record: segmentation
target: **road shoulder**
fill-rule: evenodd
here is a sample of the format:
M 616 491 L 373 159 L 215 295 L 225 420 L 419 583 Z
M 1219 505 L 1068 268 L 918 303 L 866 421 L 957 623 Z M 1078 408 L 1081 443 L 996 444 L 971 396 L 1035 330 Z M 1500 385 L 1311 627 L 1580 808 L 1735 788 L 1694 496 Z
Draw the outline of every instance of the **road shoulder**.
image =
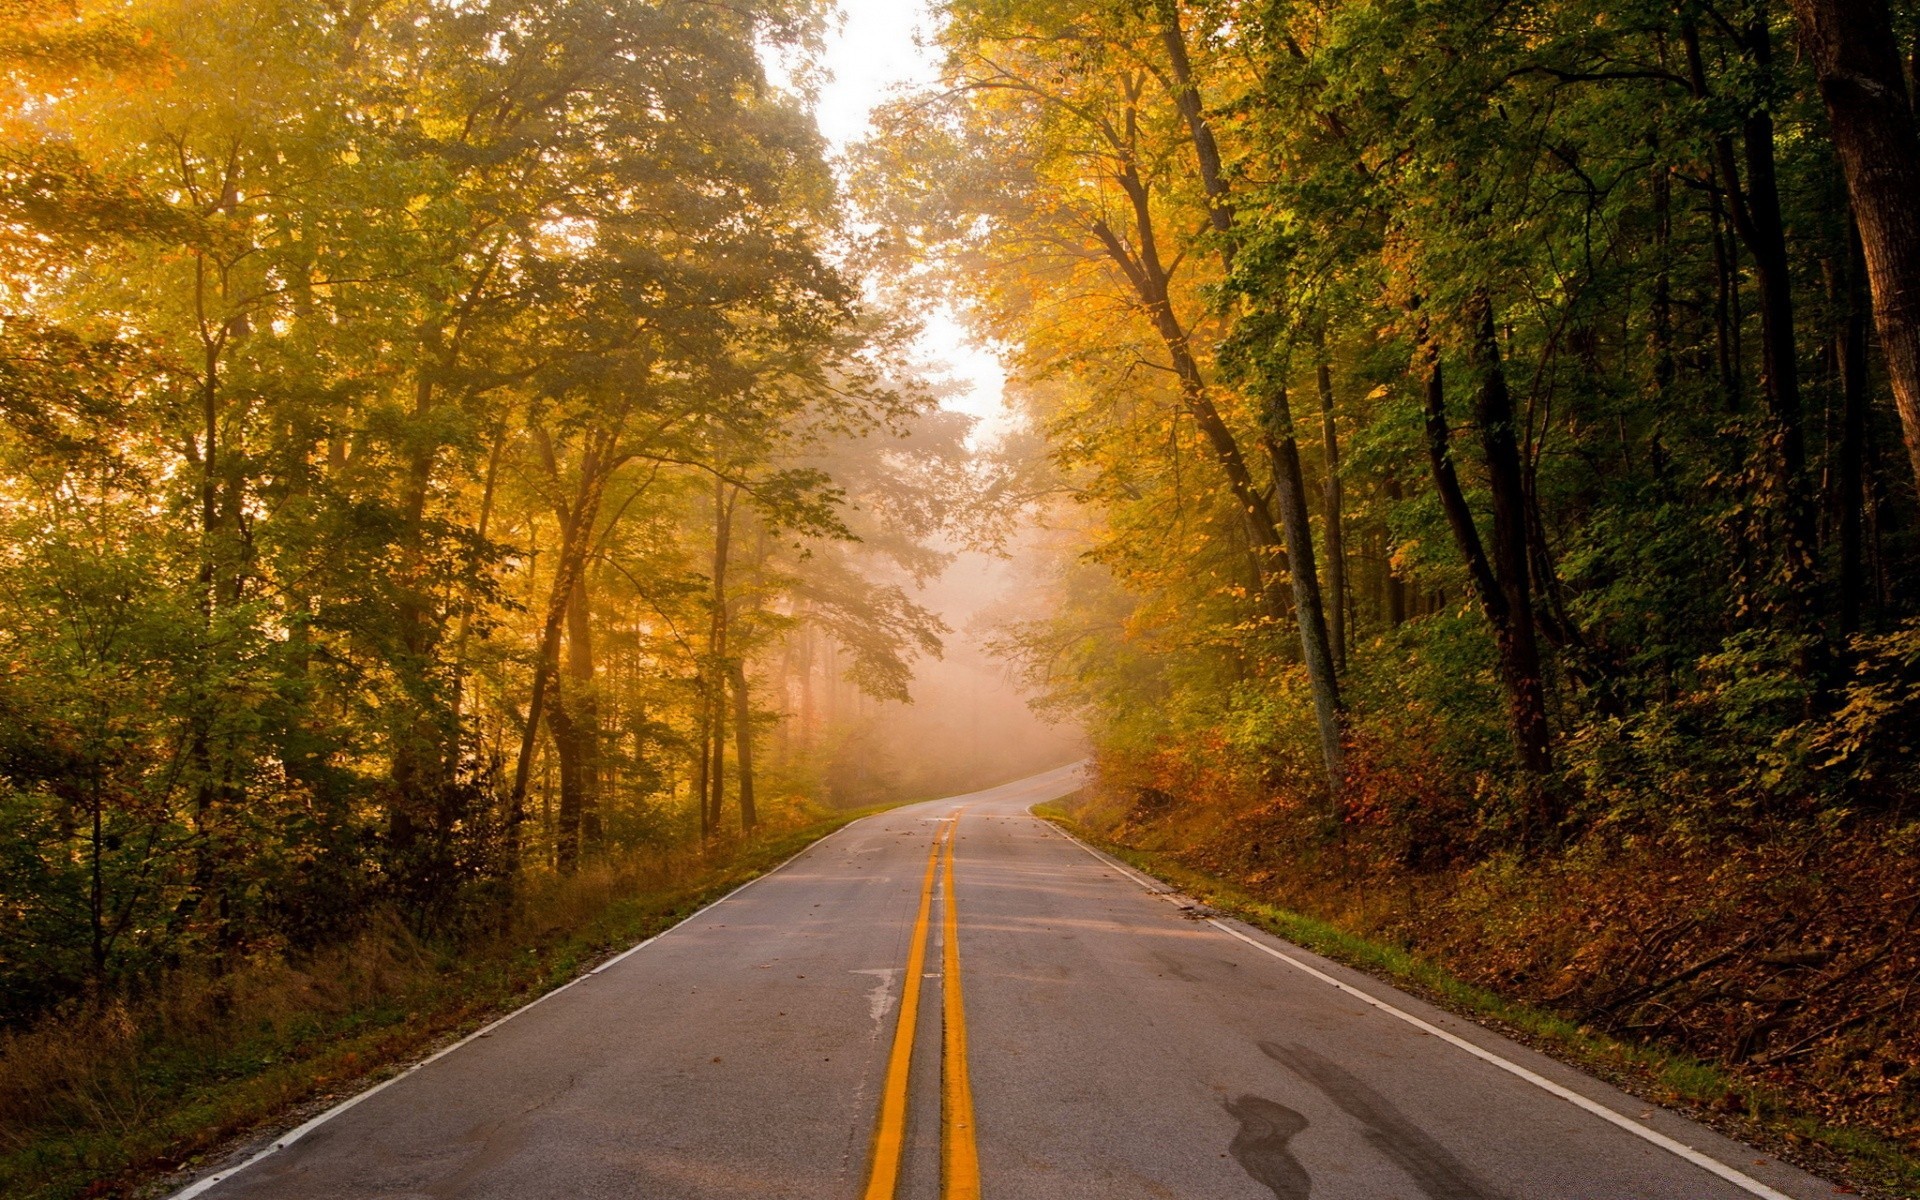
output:
M 1114 844 L 1081 827 L 1060 807 L 1042 804 L 1033 810 L 1036 817 L 1192 918 L 1213 919 L 1239 937 L 1264 941 L 1313 971 L 1437 1027 L 1684 1145 L 1691 1143 L 1714 1159 L 1794 1196 L 1859 1195 L 1895 1200 L 1915 1194 L 1893 1183 L 1893 1171 L 1877 1159 L 1848 1154 L 1846 1131 L 1822 1131 L 1834 1136 L 1823 1142 L 1803 1131 L 1818 1126 L 1737 1117 L 1709 1106 L 1726 1089 L 1709 1066 L 1658 1050 L 1613 1039 L 1464 983 L 1408 951 L 1358 938 L 1332 925 L 1258 901 L 1229 882 L 1192 870 L 1166 856 Z

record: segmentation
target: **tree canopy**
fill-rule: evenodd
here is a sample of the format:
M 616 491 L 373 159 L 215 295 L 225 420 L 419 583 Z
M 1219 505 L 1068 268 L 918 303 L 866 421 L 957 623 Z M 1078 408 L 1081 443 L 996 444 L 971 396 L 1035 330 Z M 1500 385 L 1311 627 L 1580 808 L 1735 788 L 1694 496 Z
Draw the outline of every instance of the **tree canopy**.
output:
M 848 262 L 839 188 L 803 98 L 768 81 L 769 54 L 811 54 L 826 13 L 812 3 L 354 2 L 45 4 L 29 0 L 0 11 L 0 67 L 10 96 L 0 150 L 0 772 L 6 916 L 0 923 L 0 1020 L 179 966 L 330 943 L 390 904 L 429 934 L 493 921 L 525 877 L 610 849 L 751 827 L 767 789 L 816 793 L 852 691 L 905 699 L 913 656 L 938 654 L 940 625 L 898 582 L 934 568 L 967 423 L 937 412 L 902 351 L 907 326 L 864 298 Z
M 1048 457 L 1082 514 L 1064 518 L 1087 561 L 1058 577 L 1058 612 L 1011 631 L 1034 671 L 1118 758 L 1173 773 L 1218 769 L 1221 738 L 1249 778 L 1285 777 L 1335 817 L 1362 818 L 1408 753 L 1444 759 L 1446 820 L 1426 833 L 1452 846 L 1559 842 L 1625 808 L 1715 828 L 1759 805 L 1797 812 L 1889 802 L 1910 782 L 1909 703 L 1864 679 L 1910 670 L 1915 477 L 1904 416 L 1889 250 L 1862 252 L 1872 203 L 1835 150 L 1850 94 L 1795 49 L 1819 15 L 1764 5 L 1243 3 L 955 2 L 949 6 L 942 87 L 902 101 L 867 151 L 863 190 L 902 255 L 936 264 L 933 279 L 1015 354 L 1023 405 L 1048 435 Z M 1910 112 L 1883 149 L 1893 164 L 1915 161 Z M 1912 13 L 1882 11 L 1889 46 L 1910 35 Z

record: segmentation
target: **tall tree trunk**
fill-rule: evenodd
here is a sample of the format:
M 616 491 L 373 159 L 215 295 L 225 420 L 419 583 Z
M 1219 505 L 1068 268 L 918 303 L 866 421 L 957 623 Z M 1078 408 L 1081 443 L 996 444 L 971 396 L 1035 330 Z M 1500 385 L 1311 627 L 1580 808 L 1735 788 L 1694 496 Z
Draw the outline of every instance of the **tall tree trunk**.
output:
M 734 714 L 739 805 L 743 832 L 751 832 L 757 824 L 757 817 L 752 746 L 751 700 L 743 659 L 736 655 L 728 664 L 735 709 Z
M 1842 397 L 1841 433 L 1836 475 L 1840 561 L 1840 601 L 1842 630 L 1851 634 L 1860 627 L 1862 602 L 1868 589 L 1864 563 L 1863 519 L 1867 503 L 1864 471 L 1868 408 L 1867 386 L 1869 305 L 1861 234 L 1850 213 L 1847 228 L 1847 255 L 1844 279 L 1844 320 L 1836 336 L 1836 357 Z
M 1920 480 L 1920 209 L 1920 138 L 1885 0 L 1791 0 L 1801 39 L 1813 64 L 1856 217 L 1871 291 L 1874 320 L 1893 389 L 1911 467 Z
M 711 681 L 707 698 L 710 738 L 708 749 L 709 758 L 706 769 L 708 791 L 705 801 L 707 826 L 717 835 L 723 822 L 725 792 L 725 743 L 727 728 L 725 705 L 724 676 Z
M 597 840 L 598 808 L 599 713 L 594 693 L 595 674 L 588 595 L 588 572 L 583 569 L 576 574 L 567 604 L 565 685 L 553 688 L 550 711 L 553 744 L 558 759 L 560 788 L 556 832 L 556 862 L 562 872 L 571 873 L 578 864 L 583 848 Z
M 1407 589 L 1405 583 L 1394 570 L 1392 562 L 1393 546 L 1388 531 L 1382 528 L 1382 569 L 1385 587 L 1386 619 L 1391 626 L 1398 627 L 1408 619 Z M 1386 499 L 1395 505 L 1404 498 L 1398 476 L 1389 469 L 1383 481 L 1383 488 Z
M 1293 607 L 1316 711 L 1329 790 L 1337 803 L 1344 775 L 1341 747 L 1343 712 L 1336 671 L 1336 652 L 1329 636 L 1315 560 L 1298 447 L 1283 380 L 1271 380 L 1262 404 L 1263 432 L 1275 470 L 1274 482 L 1284 550 L 1291 579 Z M 1217 145 L 1193 71 L 1179 15 L 1178 0 L 1155 0 L 1163 44 L 1167 50 L 1174 98 L 1189 131 L 1213 229 L 1221 236 L 1220 255 L 1225 268 L 1232 268 L 1234 211 Z M 1167 298 L 1165 275 L 1150 237 L 1141 237 L 1141 265 L 1157 293 L 1163 336 L 1177 325 Z M 1152 233 L 1143 191 L 1135 180 L 1128 191 L 1144 234 Z M 1273 523 L 1264 503 L 1254 505 L 1243 499 L 1250 516 L 1264 517 L 1264 534 L 1271 539 Z M 1176 338 L 1184 352 L 1186 339 L 1183 332 Z M 1336 608 L 1343 601 L 1336 581 Z
M 575 721 L 576 744 L 580 758 L 579 834 L 582 850 L 593 850 L 599 843 L 601 804 L 603 788 L 602 731 L 590 596 L 591 570 L 583 568 L 576 578 L 573 595 L 570 602 L 567 634 L 569 683 L 567 706 Z
M 579 859 L 579 839 L 582 786 L 580 776 L 583 757 L 578 746 L 578 731 L 565 697 L 564 672 L 557 670 L 548 697 L 548 729 L 558 781 L 558 796 L 553 825 L 554 866 L 561 874 L 571 874 L 576 870 Z
M 1198 169 L 1209 204 L 1209 221 L 1216 233 L 1228 234 L 1233 226 L 1234 212 L 1222 169 L 1222 160 L 1192 70 L 1191 61 L 1179 16 L 1178 0 L 1155 0 L 1163 44 L 1168 54 L 1176 105 L 1188 127 L 1190 137 L 1195 150 Z M 1223 240 L 1220 253 L 1230 268 L 1233 251 L 1232 242 Z
M 1476 411 L 1486 462 L 1492 506 L 1492 567 L 1504 601 L 1506 631 L 1502 648 L 1514 710 L 1514 726 L 1523 764 L 1532 773 L 1543 774 L 1551 767 L 1543 678 L 1533 607 L 1525 483 L 1516 426 L 1490 298 L 1483 294 L 1475 297 L 1474 333 L 1469 357 L 1476 373 Z
M 599 448 L 589 448 L 583 455 L 580 476 L 563 530 L 539 641 L 527 713 L 507 807 L 509 856 L 517 860 L 527 792 L 543 717 L 548 713 L 554 678 L 558 672 L 560 637 L 576 584 L 584 566 L 611 465 Z
M 1552 766 L 1538 648 L 1529 610 L 1515 608 L 1515 601 L 1527 601 L 1526 585 L 1497 577 L 1463 492 L 1453 462 L 1445 403 L 1443 374 L 1437 347 L 1428 343 L 1424 397 L 1426 445 L 1437 494 L 1476 593 L 1494 633 L 1514 744 L 1522 766 L 1536 779 Z M 1490 306 L 1476 302 L 1486 319 L 1475 324 L 1475 364 L 1481 375 L 1477 406 L 1482 422 L 1499 426 L 1505 379 L 1495 380 L 1485 361 L 1488 351 L 1482 340 L 1492 336 Z M 1498 497 L 1503 485 L 1496 485 L 1495 554 L 1501 567 L 1527 571 L 1525 543 L 1510 525 L 1524 516 Z M 1488 473 L 1508 476 L 1507 487 L 1517 480 L 1517 450 L 1511 466 L 1496 468 L 1490 460 Z M 1502 435 L 1482 429 L 1491 459 L 1505 456 L 1495 443 Z M 1510 405 L 1505 436 L 1511 437 Z
M 1816 534 L 1813 507 L 1808 497 L 1790 266 L 1778 186 L 1773 121 L 1766 107 L 1755 105 L 1743 120 L 1740 157 L 1744 159 L 1745 183 L 1731 137 L 1716 138 L 1715 159 L 1733 227 L 1753 258 L 1760 295 L 1762 384 L 1773 429 L 1768 455 L 1777 492 L 1786 514 L 1788 543 L 1782 556 L 1791 586 L 1796 592 L 1810 582 Z M 1772 79 L 1772 37 L 1761 3 L 1743 32 L 1742 48 L 1762 81 Z M 1709 95 L 1696 29 L 1689 20 L 1682 27 L 1693 91 L 1701 99 Z
M 1323 503 L 1328 571 L 1328 587 L 1333 597 L 1328 607 L 1329 629 L 1335 667 L 1342 674 L 1346 669 L 1347 629 L 1347 567 L 1344 547 L 1343 500 L 1334 388 L 1327 359 L 1325 328 L 1316 330 L 1316 346 L 1319 352 L 1316 373 L 1320 406 L 1325 474 Z
M 729 618 L 726 578 L 730 553 L 733 495 L 724 479 L 716 477 L 714 498 L 715 510 L 715 538 L 711 577 L 712 591 L 710 600 L 709 663 L 707 675 L 707 703 L 711 712 L 710 725 L 712 732 L 708 777 L 709 795 L 707 801 L 709 829 L 719 831 L 724 810 L 725 774 L 726 689 Z
M 1275 480 L 1290 568 L 1295 612 L 1331 796 L 1337 805 L 1342 788 L 1342 705 L 1315 562 L 1303 475 L 1287 392 L 1284 385 L 1271 385 L 1262 411 L 1267 447 L 1275 468 Z
M 215 969 L 224 969 L 224 954 L 230 933 L 225 917 L 228 901 L 223 880 L 222 811 L 235 807 L 230 766 L 215 744 L 220 700 L 218 696 L 222 640 L 217 631 L 221 613 L 240 598 L 237 540 L 229 524 L 239 513 L 236 479 L 229 479 L 224 497 L 221 485 L 225 451 L 221 438 L 221 373 L 229 342 L 245 325 L 217 316 L 228 300 L 224 271 L 216 271 L 221 282 L 210 279 L 207 253 L 195 255 L 194 304 L 202 353 L 202 370 L 198 388 L 200 402 L 198 603 L 200 619 L 194 698 L 186 747 L 194 778 L 192 870 L 185 895 L 175 908 L 173 925 L 196 916 L 214 918 L 213 939 L 220 950 Z M 188 456 L 195 457 L 190 439 Z

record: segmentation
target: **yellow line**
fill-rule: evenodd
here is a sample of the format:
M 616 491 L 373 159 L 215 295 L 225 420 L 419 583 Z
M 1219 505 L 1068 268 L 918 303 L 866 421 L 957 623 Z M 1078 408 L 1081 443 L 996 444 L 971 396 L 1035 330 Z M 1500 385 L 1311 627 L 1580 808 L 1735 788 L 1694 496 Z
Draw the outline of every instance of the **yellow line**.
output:
M 936 869 L 943 839 L 950 835 L 951 825 L 936 837 L 930 850 L 903 980 L 900 1008 L 889 1059 L 873 1143 L 873 1156 L 863 1200 L 893 1200 L 899 1178 L 905 1142 L 909 1075 L 925 960 Z
M 943 1016 L 942 1175 L 944 1200 L 979 1200 L 981 1189 L 973 1101 L 967 1058 L 967 1041 L 958 937 L 958 924 L 954 877 L 954 846 L 958 812 L 947 837 L 943 899 Z

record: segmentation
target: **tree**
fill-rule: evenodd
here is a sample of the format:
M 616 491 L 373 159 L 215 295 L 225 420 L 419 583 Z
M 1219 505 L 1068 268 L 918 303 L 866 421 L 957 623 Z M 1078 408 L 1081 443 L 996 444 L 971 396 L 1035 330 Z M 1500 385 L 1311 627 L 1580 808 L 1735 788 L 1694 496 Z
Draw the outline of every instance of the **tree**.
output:
M 1920 139 L 1887 8 L 1882 0 L 1794 0 L 1793 9 L 1802 40 L 1813 63 L 1859 226 L 1873 296 L 1874 316 L 1914 475 L 1920 479 L 1920 231 L 1910 203 L 1920 185 Z
M 1054 370 L 1124 372 L 1149 361 L 1169 376 L 1180 415 L 1192 422 L 1246 534 L 1245 571 L 1266 623 L 1295 622 L 1320 721 L 1325 780 L 1334 793 L 1340 782 L 1339 694 L 1324 615 L 1283 365 L 1256 371 L 1244 397 L 1223 386 L 1213 360 L 1222 317 L 1207 293 L 1218 280 L 1198 271 L 1195 255 L 1210 250 L 1223 271 L 1232 266 L 1232 203 L 1183 32 L 1171 9 L 1157 8 L 1149 21 L 1116 9 L 1073 17 L 1040 5 L 1010 10 L 957 5 L 945 40 L 952 51 L 953 104 L 906 109 L 886 163 L 895 177 L 920 175 L 907 159 L 941 161 L 946 180 L 919 193 L 920 209 L 898 221 L 928 251 L 942 237 L 985 289 L 979 311 L 1038 318 L 1052 326 L 1041 336 L 1030 322 L 1019 340 Z M 1125 312 L 1131 333 L 1093 353 L 1072 318 L 1057 318 L 1069 296 L 1098 314 Z M 1180 231 L 1195 216 L 1223 240 L 1208 245 Z M 971 226 L 955 212 L 985 203 L 994 215 L 984 227 Z M 1257 475 L 1247 444 L 1267 450 L 1267 479 Z M 1152 338 L 1153 358 L 1132 338 Z

